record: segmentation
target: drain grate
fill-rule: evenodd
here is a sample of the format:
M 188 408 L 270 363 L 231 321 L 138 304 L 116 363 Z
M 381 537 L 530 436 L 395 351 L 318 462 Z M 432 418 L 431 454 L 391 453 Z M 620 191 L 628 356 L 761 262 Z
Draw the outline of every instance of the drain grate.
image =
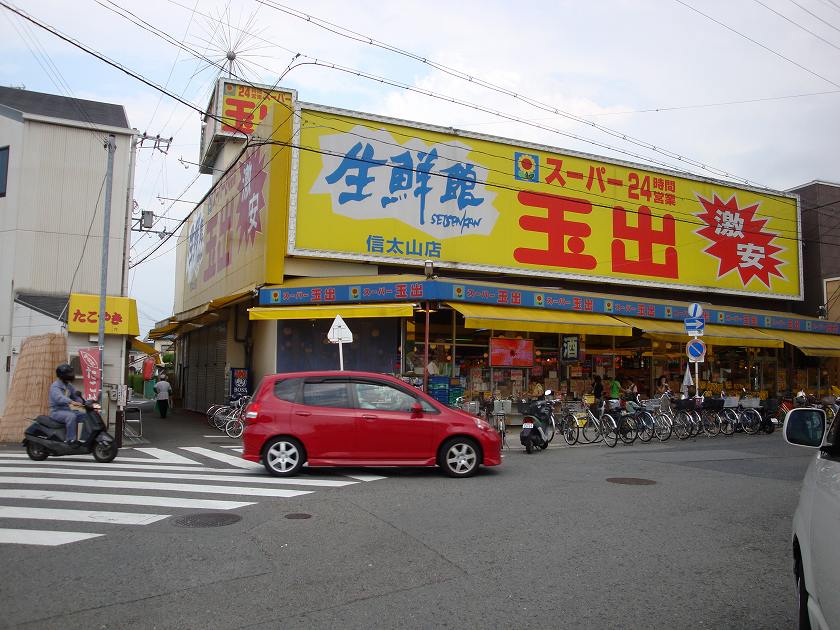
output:
M 656 481 L 648 479 L 641 478 L 619 477 L 613 478 L 607 478 L 606 481 L 610 483 L 626 485 L 652 485 L 656 484 Z
M 307 513 L 291 513 L 284 516 L 286 517 L 284 518 L 293 520 L 298 519 L 307 519 L 311 518 L 312 515 Z
M 203 528 L 227 526 L 237 522 L 241 520 L 241 516 L 235 514 L 225 513 L 199 513 L 197 514 L 186 515 L 173 520 L 172 524 L 177 527 L 194 528 Z

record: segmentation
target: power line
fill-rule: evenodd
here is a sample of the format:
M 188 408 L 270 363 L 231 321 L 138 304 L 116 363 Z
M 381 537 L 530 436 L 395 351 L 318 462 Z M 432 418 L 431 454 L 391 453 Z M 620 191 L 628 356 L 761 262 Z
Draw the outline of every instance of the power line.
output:
M 818 20 L 824 24 L 837 31 L 840 32 L 840 28 L 829 22 L 807 8 L 798 2 L 794 0 L 788 0 L 793 4 L 800 8 L 803 11 L 807 13 Z
M 45 26 L 37 22 L 37 21 L 14 9 L 10 9 L 15 12 L 21 14 L 29 20 L 48 31 L 52 32 L 61 38 L 104 61 L 110 65 L 115 67 L 155 89 L 159 90 L 178 101 L 200 112 L 197 107 L 157 85 L 138 74 L 112 61 L 106 57 L 73 40 L 64 36 L 51 27 Z M 142 262 L 163 245 L 165 240 L 160 243 L 140 261 L 139 261 L 133 265 L 133 267 Z M 307 147 L 298 146 L 295 148 L 300 148 L 306 150 L 313 150 L 321 153 L 330 154 L 330 153 Z M 493 186 L 515 190 L 511 187 L 507 187 L 496 184 L 486 184 L 489 186 Z M 206 112 L 206 116 L 219 120 L 219 117 L 218 117 Z M 706 225 L 695 222 L 689 222 L 684 220 L 676 219 L 675 220 L 691 223 L 698 225 Z M 291 65 L 290 63 L 288 70 L 303 64 Z M 180 222 L 178 228 L 184 223 L 189 216 L 189 215 Z M 793 240 L 801 242 L 802 238 L 790 239 L 788 236 L 788 240 Z M 7 8 L 11 8 L 4 2 L 0 2 L 0 3 Z M 434 175 L 441 176 L 437 173 L 430 173 Z M 287 143 L 274 143 L 284 145 Z M 208 193 L 208 195 L 212 192 L 212 188 Z M 248 148 L 247 144 L 243 151 Z M 594 206 L 598 206 L 598 204 L 593 204 Z M 292 114 L 297 115 L 294 111 Z M 296 145 L 288 145 L 294 147 Z M 604 208 L 608 206 L 600 206 Z M 337 154 L 332 154 L 340 157 Z
M 514 91 L 463 71 L 458 70 L 396 46 L 379 41 L 341 26 L 268 0 L 257 0 L 259 3 L 343 37 L 389 51 L 429 66 L 448 75 L 510 97 L 534 107 L 594 128 L 608 135 L 709 172 L 738 180 L 754 186 L 755 182 L 733 175 L 724 170 L 706 164 L 665 148 L 599 124 L 575 114 L 560 109 L 552 105 Z M 530 124 L 524 119 L 517 121 Z
M 810 74 L 840 89 L 840 84 L 810 69 L 788 57 L 750 37 L 743 33 L 703 12 L 683 0 L 673 0 L 676 2 L 695 12 L 713 22 L 758 46 L 776 56 L 792 64 Z
M 835 49 L 840 51 L 840 46 L 839 46 L 828 40 L 811 30 L 788 17 L 772 8 L 760 0 L 754 0 L 755 2 L 774 14 L 780 17 L 800 29 L 806 32 Z

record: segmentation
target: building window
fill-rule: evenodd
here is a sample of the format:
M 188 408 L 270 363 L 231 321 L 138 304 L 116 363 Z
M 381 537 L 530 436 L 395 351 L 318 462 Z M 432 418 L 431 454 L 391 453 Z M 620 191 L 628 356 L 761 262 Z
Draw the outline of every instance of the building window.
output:
M 9 151 L 9 147 L 8 146 L 0 148 L 0 197 L 4 197 L 6 194 L 8 174 Z

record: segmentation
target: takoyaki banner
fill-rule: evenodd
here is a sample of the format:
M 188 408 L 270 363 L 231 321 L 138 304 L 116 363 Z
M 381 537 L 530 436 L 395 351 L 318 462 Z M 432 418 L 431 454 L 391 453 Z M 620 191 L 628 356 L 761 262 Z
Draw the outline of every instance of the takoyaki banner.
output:
M 290 207 L 288 254 L 411 265 L 419 271 L 424 260 L 432 259 L 436 266 L 526 275 L 784 298 L 801 298 L 799 208 L 795 196 L 769 193 L 705 179 L 695 179 L 545 147 L 459 133 L 387 119 L 349 115 L 346 111 L 307 107 L 300 110 L 295 143 L 299 168 L 297 190 Z

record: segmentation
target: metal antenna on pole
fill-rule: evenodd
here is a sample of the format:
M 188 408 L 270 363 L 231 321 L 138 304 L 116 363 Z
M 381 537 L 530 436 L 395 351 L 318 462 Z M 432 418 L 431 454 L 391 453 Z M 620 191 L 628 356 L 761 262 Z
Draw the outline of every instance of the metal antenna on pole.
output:
M 109 255 L 110 225 L 114 157 L 116 146 L 114 133 L 109 135 L 105 145 L 108 153 L 106 177 L 102 245 L 102 256 L 100 282 L 100 299 L 98 321 L 99 374 L 98 379 L 98 400 L 101 405 L 103 401 L 104 371 L 105 363 L 104 355 L 105 345 L 105 327 L 108 261 Z

